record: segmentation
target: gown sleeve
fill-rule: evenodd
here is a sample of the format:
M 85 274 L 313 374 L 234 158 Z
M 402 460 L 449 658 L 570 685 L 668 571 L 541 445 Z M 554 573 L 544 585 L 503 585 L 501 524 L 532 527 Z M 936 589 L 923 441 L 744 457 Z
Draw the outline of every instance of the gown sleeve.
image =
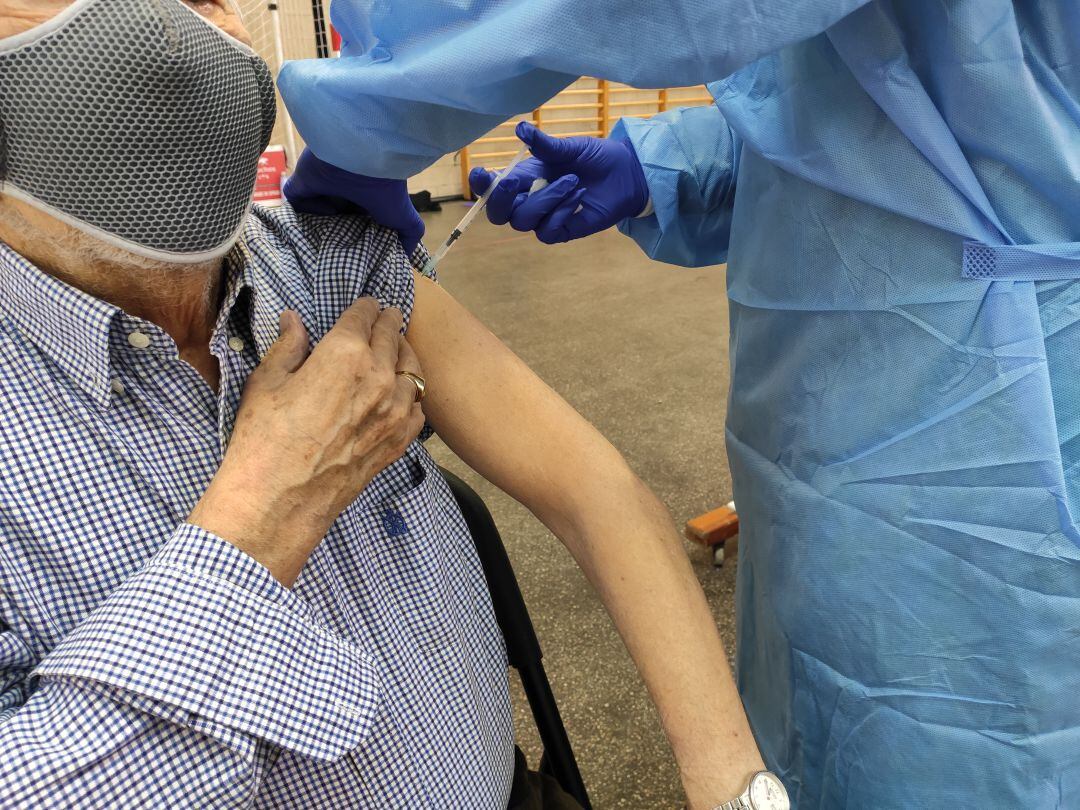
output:
M 727 256 L 741 141 L 727 124 L 718 108 L 709 106 L 673 110 L 647 119 L 621 119 L 611 136 L 626 139 L 632 144 L 644 170 L 650 193 L 652 213 L 624 221 L 619 227 L 622 232 L 633 238 L 647 255 L 659 261 L 689 267 L 724 263 Z
M 331 18 L 343 39 L 342 58 L 288 62 L 279 75 L 279 86 L 301 134 L 318 157 L 355 173 L 388 178 L 408 178 L 516 115 L 534 109 L 581 76 L 593 76 L 644 88 L 693 85 L 721 79 L 764 55 L 816 35 L 868 1 L 855 0 L 675 0 L 662 4 L 623 0 L 465 0 L 333 0 Z

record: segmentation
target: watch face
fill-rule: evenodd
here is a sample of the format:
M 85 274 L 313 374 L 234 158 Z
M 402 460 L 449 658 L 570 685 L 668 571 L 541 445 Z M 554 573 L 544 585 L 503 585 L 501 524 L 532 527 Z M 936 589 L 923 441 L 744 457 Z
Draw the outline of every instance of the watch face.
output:
M 767 772 L 756 774 L 751 782 L 749 791 L 752 810 L 790 810 L 790 804 L 785 788 L 778 778 Z

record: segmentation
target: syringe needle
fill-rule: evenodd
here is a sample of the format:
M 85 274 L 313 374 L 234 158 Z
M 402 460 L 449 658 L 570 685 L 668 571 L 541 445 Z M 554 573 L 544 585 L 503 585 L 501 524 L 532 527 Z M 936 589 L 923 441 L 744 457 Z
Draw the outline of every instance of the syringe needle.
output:
M 481 211 L 485 209 L 492 194 L 499 185 L 520 162 L 527 156 L 529 147 L 524 144 L 517 154 L 501 172 L 497 173 L 488 188 L 479 199 L 469 210 L 440 247 L 427 261 L 422 271 L 424 275 L 430 275 L 453 245 L 461 237 Z

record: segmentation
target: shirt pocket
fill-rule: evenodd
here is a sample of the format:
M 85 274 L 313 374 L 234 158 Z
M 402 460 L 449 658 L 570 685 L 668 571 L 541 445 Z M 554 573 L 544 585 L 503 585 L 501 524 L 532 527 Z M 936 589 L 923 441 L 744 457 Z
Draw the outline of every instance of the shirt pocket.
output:
M 380 481 L 374 497 L 364 509 L 371 541 L 369 565 L 374 567 L 380 591 L 379 600 L 390 608 L 396 626 L 403 629 L 422 647 L 439 646 L 459 641 L 460 630 L 453 605 L 450 561 L 455 560 L 459 552 L 451 545 L 445 525 L 447 517 L 430 491 L 433 483 L 428 467 L 411 451 L 386 471 L 387 480 Z

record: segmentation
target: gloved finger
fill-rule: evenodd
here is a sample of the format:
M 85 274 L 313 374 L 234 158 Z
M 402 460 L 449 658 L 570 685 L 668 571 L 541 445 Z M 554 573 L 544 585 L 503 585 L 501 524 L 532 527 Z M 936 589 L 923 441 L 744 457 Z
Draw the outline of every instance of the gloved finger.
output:
M 353 200 L 354 205 L 340 209 L 340 213 L 355 213 L 359 211 L 365 213 L 378 224 L 397 232 L 405 249 L 410 254 L 425 232 L 425 226 L 410 197 L 405 181 L 379 181 L 379 185 L 369 185 L 364 196 L 357 194 Z
M 295 173 L 287 178 L 282 189 L 284 196 L 295 210 L 305 213 L 320 215 L 340 214 L 352 210 L 354 206 L 346 200 L 319 192 L 311 191 L 301 175 Z
M 520 189 L 520 179 L 512 174 L 501 182 L 497 188 L 492 192 L 487 205 L 487 215 L 490 222 L 496 225 L 504 225 L 509 222 L 514 210 L 516 198 Z
M 483 168 L 478 167 L 471 170 L 469 177 L 469 186 L 473 195 L 480 196 L 486 191 L 493 181 L 496 173 L 490 172 Z
M 537 239 L 546 244 L 555 244 L 567 242 L 572 238 L 566 228 L 566 223 L 577 214 L 581 203 L 588 191 L 586 187 L 580 187 L 567 197 L 546 217 L 541 221 L 536 229 Z
M 510 219 L 511 226 L 517 231 L 531 231 L 536 229 L 543 219 L 552 213 L 578 186 L 579 178 L 573 174 L 567 174 L 527 197 L 515 207 Z
M 544 169 L 543 164 L 533 159 L 529 159 L 518 165 L 502 182 L 515 177 L 519 183 L 519 188 L 532 183 L 536 178 L 541 177 Z M 470 190 L 477 197 L 482 196 L 488 189 L 497 176 L 496 173 L 483 168 L 475 168 L 470 172 L 469 179 Z
M 518 124 L 515 131 L 518 138 L 528 145 L 534 157 L 542 162 L 559 163 L 566 163 L 572 161 L 580 155 L 581 149 L 580 140 L 575 138 L 557 138 L 549 135 L 530 123 L 522 121 Z
M 618 224 L 607 212 L 595 209 L 586 196 L 581 202 L 576 212 L 564 222 L 563 229 L 568 240 L 578 239 L 598 233 Z
M 295 210 L 304 213 L 318 215 L 338 215 L 352 213 L 356 213 L 358 207 L 348 201 L 326 196 L 300 197 L 295 196 L 288 198 L 291 205 Z
M 405 254 L 411 255 L 424 235 L 426 228 L 424 221 L 414 207 L 410 206 L 409 210 L 405 212 L 405 219 L 396 230 L 398 231 Z

